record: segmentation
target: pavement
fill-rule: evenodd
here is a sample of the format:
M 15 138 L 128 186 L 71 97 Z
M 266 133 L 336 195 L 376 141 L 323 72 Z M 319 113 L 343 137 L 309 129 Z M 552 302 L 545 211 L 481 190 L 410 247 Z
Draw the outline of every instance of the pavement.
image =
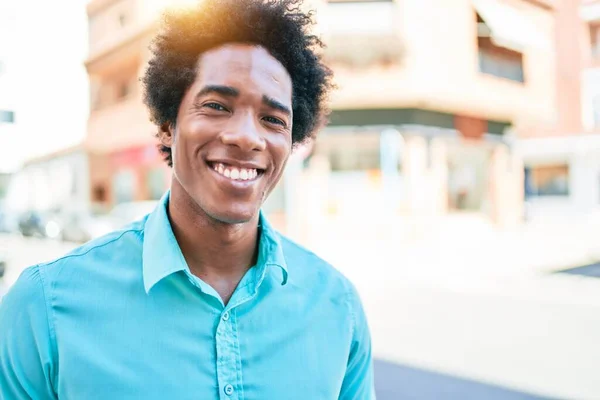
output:
M 430 400 L 441 399 L 474 400 L 541 400 L 546 398 L 497 386 L 451 376 L 380 360 L 374 360 L 377 400 L 395 400 L 399 399 L 410 400 L 419 400 L 426 399 Z
M 597 262 L 600 258 L 600 219 L 594 215 L 579 220 L 538 222 L 500 232 L 486 225 L 469 225 L 451 222 L 447 226 L 425 231 L 419 240 L 397 241 L 398 236 L 382 227 L 380 235 L 373 232 L 357 241 L 343 234 L 351 229 L 343 226 L 333 235 L 326 233 L 322 235 L 338 239 L 326 241 L 321 237 L 309 244 L 353 281 L 361 294 L 372 331 L 375 357 L 400 366 L 453 378 L 457 382 L 478 382 L 492 388 L 504 388 L 520 395 L 545 398 L 600 399 L 600 380 L 597 373 L 600 369 L 600 279 L 555 272 Z M 435 397 L 423 386 L 417 398 L 468 398 L 478 389 L 474 386 L 457 397 L 438 392 Z
M 600 261 L 600 219 L 590 217 L 580 221 L 538 223 L 499 232 L 483 224 L 467 224 L 451 221 L 445 226 L 422 232 L 421 240 L 396 240 L 401 236 L 382 228 L 354 240 L 349 227 L 339 227 L 339 232 L 322 232 L 306 245 L 331 262 L 355 283 L 361 295 L 373 336 L 378 400 L 407 399 L 600 399 L 600 345 L 600 279 L 596 278 L 555 272 Z M 11 236 L 0 236 L 0 246 L 9 249 L 9 262 L 5 284 L 12 284 L 24 266 L 55 258 L 67 251 L 73 245 Z

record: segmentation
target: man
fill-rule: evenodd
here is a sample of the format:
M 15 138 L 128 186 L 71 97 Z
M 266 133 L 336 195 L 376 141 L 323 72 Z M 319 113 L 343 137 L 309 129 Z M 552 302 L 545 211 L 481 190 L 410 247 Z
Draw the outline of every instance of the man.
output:
M 196 8 L 168 13 L 152 48 L 153 55 L 144 78 L 146 103 L 158 128 L 161 148 L 173 172 L 171 188 L 155 212 L 125 229 L 89 243 L 58 260 L 27 269 L 3 301 L 0 310 L 0 397 L 4 399 L 232 399 L 261 400 L 374 399 L 370 337 L 364 313 L 355 289 L 341 274 L 311 253 L 277 234 L 260 213 L 261 204 L 279 181 L 293 146 L 309 138 L 323 119 L 331 75 L 316 52 L 321 42 L 309 33 L 311 17 L 300 10 L 300 0 L 202 0 Z

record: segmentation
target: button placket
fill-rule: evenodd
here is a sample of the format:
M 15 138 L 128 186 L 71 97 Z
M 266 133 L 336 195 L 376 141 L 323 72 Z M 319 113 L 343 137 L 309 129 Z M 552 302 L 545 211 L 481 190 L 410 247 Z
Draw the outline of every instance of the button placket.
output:
M 224 311 L 220 316 L 216 334 L 217 368 L 217 372 L 218 382 L 222 398 L 237 400 L 239 396 L 235 389 L 238 382 L 237 359 L 239 355 L 237 353 L 239 350 L 236 345 L 236 341 L 234 337 L 235 317 L 230 308 L 228 311 Z
M 247 285 L 238 292 L 234 293 L 227 310 L 222 312 L 217 326 L 216 339 L 217 361 L 217 373 L 218 383 L 221 393 L 219 397 L 223 400 L 243 400 L 244 396 L 241 367 L 241 358 L 237 327 L 235 309 L 241 305 L 253 299 L 256 295 L 256 290 L 250 290 L 250 287 Z

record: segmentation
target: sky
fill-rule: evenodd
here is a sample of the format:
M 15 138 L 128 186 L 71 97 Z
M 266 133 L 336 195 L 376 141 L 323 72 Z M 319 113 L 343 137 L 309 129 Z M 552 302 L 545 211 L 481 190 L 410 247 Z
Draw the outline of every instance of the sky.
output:
M 16 120 L 13 126 L 0 124 L 0 135 L 3 149 L 11 149 L 0 157 L 0 171 L 14 171 L 24 160 L 80 143 L 84 139 L 89 108 L 88 81 L 84 65 L 87 54 L 87 21 L 85 9 L 87 0 L 67 0 L 59 1 L 37 0 L 1 0 L 0 5 L 0 59 L 4 67 L 0 77 L 0 109 L 13 109 Z

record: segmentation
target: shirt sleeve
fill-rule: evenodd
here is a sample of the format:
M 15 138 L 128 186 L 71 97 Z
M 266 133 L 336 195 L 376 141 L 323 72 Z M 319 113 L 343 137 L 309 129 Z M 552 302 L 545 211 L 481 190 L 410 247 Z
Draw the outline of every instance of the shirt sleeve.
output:
M 56 370 L 54 366 L 54 344 L 53 332 L 50 328 L 42 278 L 38 267 L 30 267 L 23 272 L 15 284 L 0 301 L 0 399 L 6 399 L 23 400 L 27 399 L 44 400 L 57 399 L 52 383 Z
M 353 319 L 353 337 L 346 372 L 339 398 L 341 400 L 375 400 L 374 379 L 370 331 L 360 298 L 355 288 L 351 286 L 349 294 L 349 302 Z

